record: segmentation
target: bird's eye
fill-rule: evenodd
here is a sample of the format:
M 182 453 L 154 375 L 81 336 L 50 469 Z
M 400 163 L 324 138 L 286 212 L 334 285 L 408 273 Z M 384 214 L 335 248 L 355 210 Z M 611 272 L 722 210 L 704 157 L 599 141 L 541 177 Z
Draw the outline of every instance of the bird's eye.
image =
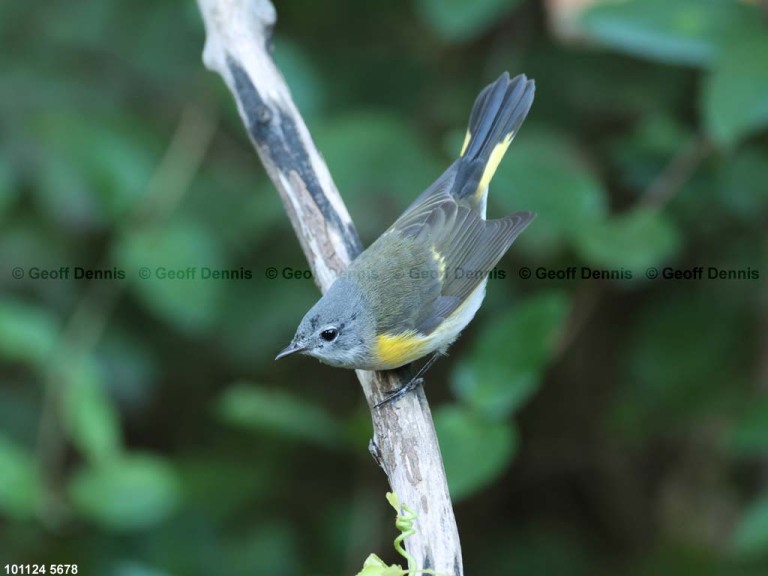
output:
M 328 342 L 335 340 L 338 335 L 338 330 L 335 328 L 329 328 L 324 330 L 320 333 L 320 337 L 324 340 Z

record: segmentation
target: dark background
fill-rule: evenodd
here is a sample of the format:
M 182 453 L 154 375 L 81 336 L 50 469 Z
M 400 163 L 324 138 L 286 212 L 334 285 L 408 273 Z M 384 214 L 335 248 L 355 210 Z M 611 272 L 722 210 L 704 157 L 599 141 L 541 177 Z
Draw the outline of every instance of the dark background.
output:
M 633 0 L 628 2 L 493 0 L 378 3 L 303 1 L 279 2 L 274 54 L 367 246 L 454 159 L 476 93 L 505 70 L 536 78 L 535 106 L 492 183 L 489 217 L 530 209 L 540 215 L 503 260 L 478 318 L 426 379 L 455 505 L 467 574 L 536 575 L 758 575 L 768 573 L 768 132 L 768 23 L 759 3 L 722 0 Z M 82 574 L 141 576 L 229 574 L 314 575 L 354 574 L 371 552 L 393 563 L 394 514 L 385 501 L 386 479 L 367 453 L 371 419 L 353 374 L 298 357 L 272 362 L 318 294 L 311 279 L 286 279 L 283 272 L 308 268 L 278 198 L 254 153 L 223 82 L 200 63 L 205 34 L 195 3 L 170 0 L 51 1 L 0 4 L 0 516 L 1 563 L 77 563 Z M 250 280 L 202 280 L 203 268 L 249 271 Z M 111 281 L 74 278 L 76 267 L 125 276 Z M 623 280 L 581 279 L 583 268 L 624 273 Z M 158 279 L 158 269 L 182 270 L 195 267 L 195 279 Z M 682 272 L 703 266 L 703 278 L 664 279 L 665 268 Z M 739 275 L 748 279 L 709 279 L 709 267 Z M 576 279 L 538 277 L 576 267 Z M 70 269 L 67 279 L 39 278 L 64 266 Z

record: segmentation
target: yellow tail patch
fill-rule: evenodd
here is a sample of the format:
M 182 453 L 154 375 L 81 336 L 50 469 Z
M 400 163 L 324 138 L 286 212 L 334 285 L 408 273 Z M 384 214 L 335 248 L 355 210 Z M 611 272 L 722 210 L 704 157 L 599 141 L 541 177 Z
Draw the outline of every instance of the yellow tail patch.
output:
M 477 190 L 476 194 L 479 194 L 487 188 L 495 173 L 502 159 L 507 151 L 515 133 L 510 132 L 503 141 L 496 145 L 493 150 L 486 165 Z
M 461 149 L 460 156 L 464 156 L 468 147 L 472 137 L 470 132 L 469 129 L 466 133 L 464 141 Z
M 377 336 L 374 353 L 379 369 L 392 369 L 409 363 L 425 355 L 429 350 L 429 338 L 413 330 L 409 330 L 398 334 L 389 334 L 385 333 Z

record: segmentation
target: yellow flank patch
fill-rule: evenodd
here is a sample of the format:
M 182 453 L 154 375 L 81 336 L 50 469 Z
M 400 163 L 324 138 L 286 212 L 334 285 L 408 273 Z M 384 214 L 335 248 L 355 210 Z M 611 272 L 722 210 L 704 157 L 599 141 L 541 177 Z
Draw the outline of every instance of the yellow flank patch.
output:
M 425 355 L 428 351 L 429 339 L 413 330 L 409 330 L 399 334 L 381 334 L 376 337 L 376 343 L 374 353 L 379 369 L 389 369 L 396 368 L 413 361 Z
M 432 256 L 436 263 L 438 268 L 438 279 L 442 282 L 444 281 L 445 275 L 446 264 L 445 259 L 436 248 L 432 245 L 431 250 Z
M 461 149 L 460 156 L 464 156 L 465 153 L 471 140 L 471 133 L 467 130 L 465 137 L 462 148 Z
M 480 194 L 487 188 L 507 150 L 513 138 L 514 133 L 509 133 L 504 139 L 503 141 L 496 145 L 490 156 L 485 168 L 476 194 Z

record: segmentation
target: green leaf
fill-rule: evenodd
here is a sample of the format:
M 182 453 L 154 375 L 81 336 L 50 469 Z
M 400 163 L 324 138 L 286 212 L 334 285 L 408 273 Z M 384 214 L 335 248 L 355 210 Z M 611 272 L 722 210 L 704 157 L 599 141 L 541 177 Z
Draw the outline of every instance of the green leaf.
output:
M 582 256 L 590 263 L 616 269 L 623 268 L 643 273 L 645 269 L 669 258 L 679 248 L 680 240 L 676 228 L 663 213 L 651 209 L 640 208 L 614 216 L 591 228 L 585 228 L 579 235 L 577 247 Z
M 735 422 L 727 437 L 727 444 L 730 452 L 737 456 L 763 457 L 768 451 L 768 398 L 760 398 L 749 403 L 745 410 Z
M 117 118 L 89 111 L 81 113 L 64 110 L 47 111 L 36 118 L 36 133 L 45 152 L 43 156 L 44 165 L 37 173 L 39 184 L 35 189 L 42 204 L 53 219 L 81 226 L 85 222 L 100 225 L 117 221 L 128 213 L 146 188 L 157 160 L 153 154 L 157 139 L 148 137 L 137 129 L 145 124 L 121 117 Z
M 768 212 L 768 154 L 756 146 L 741 148 L 735 152 L 724 157 L 717 174 L 715 189 L 718 193 L 720 201 L 735 215 L 744 220 L 753 221 L 759 224 Z
M 207 229 L 190 220 L 175 220 L 159 228 L 154 228 L 136 232 L 121 241 L 116 249 L 115 260 L 126 272 L 128 280 L 146 305 L 158 315 L 184 331 L 202 331 L 211 325 L 217 318 L 222 281 L 203 277 L 204 268 L 219 270 L 225 268 L 218 244 Z M 142 272 L 147 272 L 148 278 L 141 278 Z
M 704 123 L 708 132 L 714 140 L 725 146 L 731 146 L 746 136 L 758 130 L 768 127 L 768 68 L 765 64 L 768 51 L 768 35 L 756 6 L 753 10 L 753 23 L 736 27 L 727 35 L 715 64 L 704 84 L 701 107 L 704 117 Z
M 741 556 L 754 556 L 768 553 L 768 496 L 764 496 L 749 506 L 732 534 L 731 545 L 734 552 Z
M 7 151 L 0 149 L 0 222 L 4 219 L 6 213 L 15 201 L 18 195 L 16 189 L 16 176 Z
M 641 440 L 650 435 L 679 431 L 692 423 L 719 413 L 734 397 L 743 394 L 744 371 L 750 364 L 749 350 L 743 344 L 743 336 L 748 320 L 736 305 L 723 300 L 717 282 L 692 290 L 688 284 L 667 281 L 665 297 L 649 301 L 649 305 L 638 311 L 624 348 L 623 379 L 617 393 L 617 404 L 612 414 L 615 423 L 628 437 Z
M 518 5 L 522 3 L 522 0 L 418 0 L 416 6 L 422 17 L 442 39 L 456 42 L 468 40 L 481 34 L 502 18 Z
M 121 447 L 122 441 L 118 415 L 115 407 L 106 392 L 104 379 L 95 363 L 90 358 L 78 359 L 65 359 L 66 365 L 62 367 L 63 384 L 63 422 L 71 440 L 91 462 L 101 462 L 118 454 Z
M 142 409 L 151 401 L 153 390 L 160 378 L 157 352 L 148 341 L 115 327 L 106 333 L 96 349 L 96 358 L 103 374 L 109 375 L 105 390 L 113 399 L 116 404 L 129 409 Z
M 273 452 L 276 457 L 266 457 L 256 463 L 248 459 L 233 457 L 231 453 L 224 453 L 219 450 L 219 444 L 211 445 L 213 452 L 202 448 L 191 455 L 185 455 L 181 462 L 176 463 L 176 469 L 184 488 L 185 506 L 196 509 L 200 514 L 216 522 L 223 521 L 235 515 L 246 506 L 260 506 L 273 500 L 284 488 L 281 479 L 285 463 L 280 450 Z M 218 493 L 215 499 L 210 498 L 211 493 Z
M 58 50 L 67 50 L 74 54 L 76 50 L 96 49 L 108 40 L 116 40 L 109 30 L 116 25 L 115 20 L 118 14 L 115 0 L 105 0 L 90 9 L 82 5 L 71 6 L 67 9 L 53 5 L 48 8 L 45 13 L 46 17 L 41 22 L 41 31 Z
M 730 0 L 627 0 L 620 2 L 599 2 L 581 16 L 581 28 L 591 38 L 618 51 L 649 59 L 672 64 L 706 66 L 712 61 L 717 49 L 717 38 L 722 20 Z
M 679 153 L 682 148 L 688 146 L 694 137 L 693 133 L 673 116 L 663 111 L 648 115 L 640 121 L 632 131 L 626 133 L 610 143 L 611 161 L 618 169 L 622 185 L 635 190 L 643 190 L 656 178 L 669 162 L 670 158 Z
M 26 362 L 41 367 L 47 361 L 57 342 L 59 328 L 55 317 L 47 310 L 30 305 L 20 301 L 6 298 L 0 301 L 0 356 L 7 361 L 15 361 Z
M 15 215 L 3 225 L 0 240 L 0 273 L 5 274 L 4 278 L 13 281 L 7 285 L 8 291 L 4 293 L 4 301 L 9 302 L 17 302 L 22 306 L 31 308 L 33 303 L 10 297 L 11 287 L 16 294 L 24 291 L 35 295 L 38 299 L 48 302 L 57 298 L 73 299 L 81 287 L 79 283 L 65 280 L 52 280 L 40 281 L 39 274 L 43 270 L 57 271 L 64 267 L 82 264 L 82 254 L 78 252 L 75 244 L 62 241 L 60 230 L 52 229 L 44 218 L 33 218 Z M 24 272 L 23 279 L 17 280 L 13 278 L 13 269 L 19 265 Z M 46 310 L 43 314 L 50 317 L 58 330 L 58 319 L 52 315 L 52 310 Z
M 41 502 L 43 489 L 42 482 L 39 476 L 37 464 L 32 454 L 20 447 L 4 436 L 0 435 L 0 511 L 16 520 L 24 520 L 32 518 L 35 514 Z
M 556 245 L 565 238 L 573 238 L 581 230 L 601 221 L 607 211 L 606 194 L 602 184 L 584 160 L 579 150 L 566 136 L 553 132 L 532 132 L 524 129 L 520 136 L 513 142 L 490 186 L 490 201 L 501 206 L 505 214 L 520 210 L 531 210 L 537 213 L 538 217 L 523 236 L 523 241 L 516 246 L 533 251 Z
M 107 218 L 98 204 L 93 187 L 89 182 L 83 166 L 55 153 L 50 152 L 44 156 L 44 166 L 36 174 L 39 180 L 33 190 L 38 205 L 48 218 L 62 227 L 87 227 L 104 226 Z
M 495 419 L 502 419 L 521 406 L 537 388 L 549 357 L 557 345 L 561 327 L 569 311 L 569 300 L 564 294 L 557 292 L 545 292 L 538 296 L 516 304 L 506 313 L 484 323 L 470 354 L 460 361 L 451 377 L 452 388 L 459 397 L 485 416 Z
M 388 565 L 375 554 L 370 554 L 365 561 L 362 570 L 355 575 L 358 576 L 408 576 L 408 571 L 397 565 Z
M 455 501 L 471 495 L 489 484 L 503 472 L 510 462 L 517 448 L 517 437 L 510 423 L 489 421 L 465 408 L 458 406 L 442 406 L 435 412 L 434 421 L 443 456 L 446 473 L 452 497 Z
M 344 444 L 342 429 L 333 417 L 319 406 L 290 393 L 250 384 L 238 383 L 226 390 L 219 400 L 217 410 L 219 417 L 227 423 L 261 432 L 269 432 L 329 447 L 338 447 Z
M 109 529 L 120 531 L 139 530 L 149 528 L 163 521 L 175 511 L 180 501 L 180 486 L 174 470 L 167 461 L 153 455 L 133 453 L 129 455 L 79 470 L 72 476 L 68 491 L 74 507 L 83 516 Z

